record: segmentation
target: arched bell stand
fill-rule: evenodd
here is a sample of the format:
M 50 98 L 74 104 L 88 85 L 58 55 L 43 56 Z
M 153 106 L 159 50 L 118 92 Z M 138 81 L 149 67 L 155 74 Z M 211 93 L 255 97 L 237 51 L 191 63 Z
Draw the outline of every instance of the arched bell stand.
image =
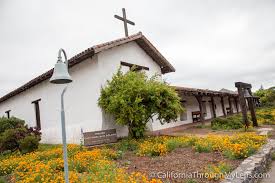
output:
M 251 117 L 253 124 L 254 127 L 257 127 L 258 125 L 255 111 L 255 107 L 251 89 L 252 87 L 252 85 L 247 83 L 240 82 L 236 82 L 235 85 L 236 88 L 237 86 L 239 96 L 239 100 L 242 112 L 243 120 L 244 123 L 246 128 L 250 127 L 249 126 L 248 116 L 247 112 L 248 108 L 251 114 Z

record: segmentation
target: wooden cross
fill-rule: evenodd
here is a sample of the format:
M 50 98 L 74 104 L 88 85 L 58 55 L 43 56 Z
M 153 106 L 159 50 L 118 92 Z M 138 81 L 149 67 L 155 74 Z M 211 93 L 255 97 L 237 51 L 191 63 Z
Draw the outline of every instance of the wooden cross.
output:
M 135 25 L 135 23 L 131 21 L 126 18 L 126 12 L 125 8 L 122 8 L 123 17 L 117 16 L 119 15 L 114 15 L 114 17 L 124 22 L 124 24 L 125 36 L 128 37 L 128 30 L 127 23 L 133 25 Z

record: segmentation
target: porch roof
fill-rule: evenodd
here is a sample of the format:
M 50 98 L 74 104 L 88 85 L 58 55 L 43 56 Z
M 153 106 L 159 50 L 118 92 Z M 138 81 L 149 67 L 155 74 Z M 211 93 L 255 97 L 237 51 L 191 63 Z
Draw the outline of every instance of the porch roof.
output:
M 196 95 L 205 96 L 225 96 L 234 97 L 238 97 L 238 93 L 226 92 L 212 90 L 206 89 L 191 88 L 178 86 L 173 86 L 177 92 L 181 95 L 190 96 L 198 96 Z

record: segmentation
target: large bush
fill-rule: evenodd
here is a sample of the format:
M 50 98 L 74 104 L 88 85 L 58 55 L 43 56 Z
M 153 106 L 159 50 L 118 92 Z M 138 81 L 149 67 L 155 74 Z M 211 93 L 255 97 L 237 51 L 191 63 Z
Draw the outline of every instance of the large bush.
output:
M 13 129 L 23 127 L 25 123 L 26 122 L 22 120 L 14 117 L 8 118 L 4 117 L 0 117 L 0 134 L 4 132 L 5 130 L 9 129 Z
M 162 123 L 168 123 L 176 120 L 179 114 L 183 109 L 180 103 L 180 99 L 175 90 L 166 83 L 162 81 L 157 77 L 148 78 L 144 72 L 138 72 L 130 71 L 124 74 L 119 70 L 113 77 L 111 81 L 107 81 L 106 87 L 102 88 L 98 104 L 106 112 L 114 116 L 117 124 L 123 125 L 127 125 L 129 130 L 129 136 L 135 138 L 139 138 L 143 136 L 146 129 L 146 124 L 155 117 Z
M 14 151 L 19 150 L 23 153 L 31 152 L 32 151 L 38 148 L 38 145 L 41 138 L 41 133 L 37 130 L 33 128 L 28 128 L 24 121 L 14 117 L 10 118 L 7 118 L 3 117 L 1 118 L 0 119 L 0 153 L 2 153 L 8 151 Z
M 254 93 L 254 95 L 260 97 L 260 101 L 262 106 L 266 106 L 270 107 L 275 106 L 275 89 L 273 88 L 269 88 L 271 89 L 265 89 L 267 90 L 261 89 L 259 90 Z
M 227 130 L 232 129 L 239 129 L 243 127 L 244 126 L 242 121 L 242 117 L 240 115 L 236 115 L 234 116 L 230 116 L 226 118 L 219 118 L 219 117 L 212 120 L 211 123 L 211 128 L 215 130 L 219 129 L 223 129 Z
M 39 140 L 41 140 L 34 135 L 29 135 L 25 137 L 19 141 L 19 148 L 22 153 L 28 153 L 33 151 L 37 149 L 39 144 Z

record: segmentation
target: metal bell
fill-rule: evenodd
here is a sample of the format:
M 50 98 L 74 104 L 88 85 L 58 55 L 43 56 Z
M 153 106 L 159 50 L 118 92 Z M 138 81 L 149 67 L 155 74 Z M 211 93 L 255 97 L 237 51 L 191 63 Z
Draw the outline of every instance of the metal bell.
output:
M 247 88 L 246 90 L 245 88 L 244 93 L 244 98 L 252 98 L 254 96 L 251 96 Z
M 56 64 L 55 65 L 52 77 L 50 78 L 50 82 L 56 84 L 64 84 L 72 82 L 72 79 L 68 72 L 68 63 L 66 55 L 64 50 L 62 49 L 60 49 L 59 52 L 58 60 Z M 65 58 L 65 62 L 63 62 L 61 58 L 61 54 L 63 51 Z

